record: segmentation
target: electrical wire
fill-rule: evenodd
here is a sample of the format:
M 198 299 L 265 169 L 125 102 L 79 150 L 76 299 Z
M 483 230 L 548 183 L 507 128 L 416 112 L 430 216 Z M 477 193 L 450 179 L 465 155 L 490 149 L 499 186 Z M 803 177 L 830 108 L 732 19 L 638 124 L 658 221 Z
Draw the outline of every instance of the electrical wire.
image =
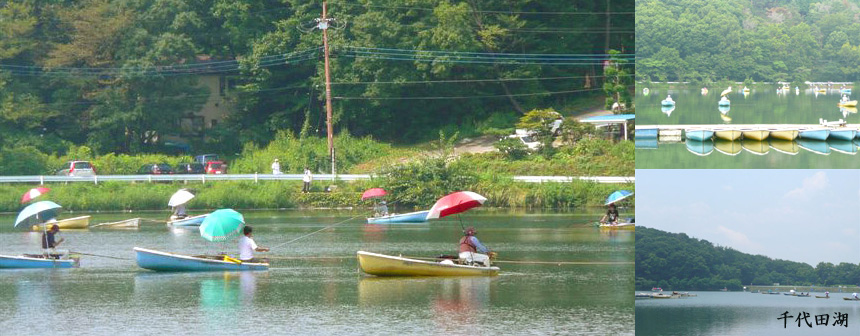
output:
M 535 93 L 510 94 L 502 95 L 460 96 L 435 96 L 413 97 L 356 97 L 336 96 L 332 99 L 345 100 L 430 100 L 453 99 L 493 98 L 513 97 L 543 95 L 548 95 L 583 92 L 603 90 L 602 88 L 597 88 L 595 89 L 587 89 L 563 91 L 551 91 Z

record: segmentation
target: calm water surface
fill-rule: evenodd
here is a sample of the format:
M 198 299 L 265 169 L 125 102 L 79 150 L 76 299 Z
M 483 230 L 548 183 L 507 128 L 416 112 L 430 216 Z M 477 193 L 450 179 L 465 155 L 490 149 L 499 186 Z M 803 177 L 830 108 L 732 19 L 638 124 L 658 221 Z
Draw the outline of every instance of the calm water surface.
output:
M 500 264 L 502 275 L 490 278 L 374 278 L 359 275 L 355 252 L 359 250 L 415 256 L 430 256 L 455 252 L 460 230 L 456 219 L 416 225 L 365 225 L 360 218 L 274 250 L 268 256 L 295 258 L 274 260 L 270 272 L 219 272 L 163 274 L 137 268 L 132 248 L 137 246 L 182 253 L 229 251 L 235 253 L 235 241 L 224 245 L 203 240 L 195 230 L 168 230 L 163 224 L 152 224 L 137 230 L 92 229 L 88 231 L 63 232 L 70 250 L 112 256 L 123 260 L 83 256 L 79 270 L 1 270 L 0 280 L 0 330 L 9 335 L 60 333 L 65 335 L 172 334 L 181 330 L 183 334 L 404 334 L 632 334 L 634 329 L 633 265 L 538 265 Z M 575 261 L 633 261 L 633 232 L 603 233 L 586 223 L 600 217 L 597 213 L 532 213 L 483 210 L 463 215 L 465 224 L 477 226 L 481 240 L 499 253 L 499 260 Z M 309 211 L 281 211 L 277 212 L 244 212 L 247 222 L 255 227 L 255 237 L 259 245 L 272 247 L 302 235 L 356 216 L 357 212 Z M 38 251 L 38 234 L 11 230 L 13 215 L 0 215 L 0 254 L 14 254 Z M 137 217 L 141 214 L 95 214 L 92 223 Z M 160 219 L 167 214 L 143 214 L 151 219 Z
M 775 295 L 755 294 L 743 292 L 695 292 L 699 297 L 676 299 L 655 299 L 635 300 L 636 335 L 808 335 L 860 335 L 860 303 L 853 301 L 844 301 L 841 297 L 851 295 L 847 293 L 831 293 L 831 299 L 823 299 Z M 834 326 L 834 312 L 848 314 L 848 327 Z M 816 325 L 814 315 L 830 314 L 829 326 Z M 810 329 L 801 319 L 802 327 L 798 327 L 796 319 L 801 312 L 809 313 Z M 787 310 L 792 317 L 784 328 L 784 320 L 777 320 Z M 812 293 L 820 295 L 824 293 Z
M 802 88 L 798 95 L 792 86 L 790 92 L 777 94 L 775 85 L 752 86 L 750 95 L 744 95 L 740 90 L 743 86 L 732 85 L 734 92 L 728 95 L 731 105 L 729 109 L 720 109 L 717 104 L 721 93 L 726 87 L 710 87 L 707 95 L 701 95 L 699 87 L 679 85 L 650 87 L 651 93 L 647 96 L 642 95 L 640 84 L 637 94 L 637 125 L 728 124 L 818 124 L 820 119 L 831 121 L 842 119 L 849 123 L 860 123 L 860 115 L 855 108 L 841 108 L 836 105 L 841 97 L 836 90 L 830 90 L 825 94 L 814 94 L 811 89 Z M 803 169 L 852 168 L 860 167 L 860 156 L 856 155 L 860 146 L 860 141 L 782 141 L 778 140 L 752 141 L 669 142 L 638 139 L 636 143 L 637 168 L 715 169 L 730 168 L 786 168 Z M 677 104 L 674 109 L 662 108 L 660 102 L 670 93 Z

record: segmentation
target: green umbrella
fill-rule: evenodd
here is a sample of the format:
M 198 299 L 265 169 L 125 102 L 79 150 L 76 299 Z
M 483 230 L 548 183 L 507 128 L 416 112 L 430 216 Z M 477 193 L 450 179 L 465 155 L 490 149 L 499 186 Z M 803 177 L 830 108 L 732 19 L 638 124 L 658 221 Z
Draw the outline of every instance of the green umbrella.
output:
M 199 228 L 202 237 L 210 241 L 226 241 L 240 233 L 244 226 L 244 217 L 237 211 L 230 209 L 219 209 L 209 214 L 205 219 Z

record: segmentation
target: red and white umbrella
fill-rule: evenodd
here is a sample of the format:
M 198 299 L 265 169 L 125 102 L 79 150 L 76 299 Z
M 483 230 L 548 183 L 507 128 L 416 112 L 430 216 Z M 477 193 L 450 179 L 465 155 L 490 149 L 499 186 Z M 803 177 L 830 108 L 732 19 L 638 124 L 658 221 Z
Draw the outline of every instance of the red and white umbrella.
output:
M 434 204 L 426 218 L 431 219 L 439 218 L 454 214 L 463 212 L 482 205 L 487 199 L 484 197 L 476 193 L 468 191 L 460 191 L 445 196 L 441 198 Z
M 380 188 L 373 188 L 366 190 L 362 195 L 362 200 L 364 200 L 370 198 L 381 197 L 387 194 L 387 193 L 384 189 Z
M 38 187 L 28 190 L 22 197 L 21 202 L 22 204 L 30 201 L 46 193 L 51 190 L 48 188 L 42 187 Z

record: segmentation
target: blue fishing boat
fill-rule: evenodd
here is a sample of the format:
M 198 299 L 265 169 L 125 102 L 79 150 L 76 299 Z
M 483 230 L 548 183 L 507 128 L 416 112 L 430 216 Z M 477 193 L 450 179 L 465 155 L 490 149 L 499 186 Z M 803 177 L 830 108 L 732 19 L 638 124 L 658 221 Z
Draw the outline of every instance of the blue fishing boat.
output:
M 171 253 L 135 247 L 136 260 L 139 267 L 156 271 L 172 272 L 193 271 L 247 271 L 268 270 L 269 263 L 254 263 L 244 262 L 231 258 L 223 256 L 191 256 Z
M 852 89 L 843 89 L 839 92 L 842 94 L 851 95 L 852 91 Z
M 802 138 L 795 139 L 796 140 L 800 148 L 804 149 L 817 154 L 824 155 L 829 155 L 831 151 L 826 141 L 804 139 Z
M 832 129 L 830 132 L 830 139 L 848 140 L 852 140 L 857 134 L 857 130 L 853 129 Z
M 714 130 L 695 130 L 689 129 L 685 131 L 685 135 L 686 139 L 701 141 L 708 140 L 712 138 L 714 134 Z
M 0 255 L 0 269 L 22 269 L 45 268 L 71 268 L 79 266 L 79 257 L 74 256 L 64 259 L 60 259 L 46 258 L 41 255 L 30 255 L 16 256 Z
M 637 138 L 657 138 L 659 133 L 657 128 L 651 128 L 647 129 L 635 129 L 635 133 L 634 137 Z
M 661 106 L 675 106 L 675 102 L 670 98 L 672 97 L 668 97 L 668 98 L 661 101 Z
M 201 215 L 179 219 L 168 221 L 167 224 L 173 226 L 200 226 L 205 219 L 209 215 L 207 214 Z
M 814 129 L 804 129 L 799 131 L 799 136 L 800 138 L 816 140 L 823 141 L 827 139 L 830 135 L 830 129 L 824 128 L 816 128 Z
M 829 147 L 834 151 L 839 152 L 845 154 L 853 155 L 857 154 L 858 149 L 853 142 L 854 141 L 844 140 L 832 139 L 827 141 Z
M 427 221 L 427 214 L 429 213 L 429 209 L 424 211 L 422 211 L 400 214 L 393 214 L 386 216 L 375 217 L 367 218 L 367 222 L 370 224 L 379 224 L 402 223 L 422 223 Z
M 687 150 L 694 154 L 700 156 L 704 156 L 708 155 L 712 153 L 714 149 L 714 143 L 710 140 L 702 141 L 690 140 L 685 141 Z

